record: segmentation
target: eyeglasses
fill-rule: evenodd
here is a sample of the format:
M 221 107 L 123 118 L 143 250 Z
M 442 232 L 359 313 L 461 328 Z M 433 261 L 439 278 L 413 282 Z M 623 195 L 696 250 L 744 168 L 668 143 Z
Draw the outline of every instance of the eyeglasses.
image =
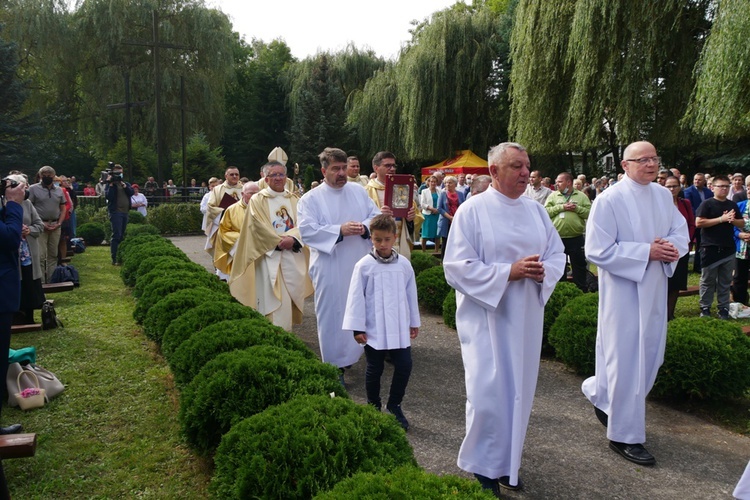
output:
M 645 165 L 650 163 L 654 163 L 658 165 L 662 164 L 661 163 L 661 159 L 658 155 L 654 157 L 647 157 L 635 159 L 627 159 L 624 161 L 631 162 L 635 162 L 641 165 Z
M 276 179 L 286 177 L 286 174 L 280 173 L 277 173 L 273 174 L 268 174 L 267 177 L 269 178 Z
M 731 186 L 729 185 L 715 185 L 714 183 L 713 187 L 715 188 L 722 189 L 727 189 Z
M 384 167 L 388 169 L 396 169 L 397 167 L 398 166 L 394 163 L 392 164 L 381 164 L 380 166 Z
M 668 189 L 679 189 L 682 187 L 679 185 L 674 185 L 670 186 L 664 186 Z

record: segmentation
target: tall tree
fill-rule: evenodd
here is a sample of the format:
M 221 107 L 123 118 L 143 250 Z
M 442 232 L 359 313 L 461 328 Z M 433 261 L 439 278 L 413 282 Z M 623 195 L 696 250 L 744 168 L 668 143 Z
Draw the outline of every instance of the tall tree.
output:
M 709 136 L 719 136 L 727 138 L 747 137 L 750 133 L 750 73 L 747 66 L 750 61 L 750 3 L 746 0 L 722 0 L 718 5 L 718 10 L 716 19 L 696 69 L 697 81 L 689 106 L 685 121 L 697 132 Z
M 31 121 L 28 116 L 24 116 L 22 112 L 24 102 L 26 98 L 26 91 L 21 80 L 17 77 L 18 59 L 15 44 L 6 42 L 0 37 L 0 163 L 17 167 L 19 161 L 30 145 L 30 137 L 33 130 Z

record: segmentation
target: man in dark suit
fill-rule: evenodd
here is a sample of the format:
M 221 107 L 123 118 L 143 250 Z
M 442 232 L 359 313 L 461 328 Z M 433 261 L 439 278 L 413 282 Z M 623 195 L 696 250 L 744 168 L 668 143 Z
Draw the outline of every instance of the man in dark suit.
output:
M 5 186 L 5 191 L 1 201 L 0 210 L 0 378 L 3 382 L 0 386 L 0 402 L 5 399 L 6 387 L 5 381 L 7 375 L 11 328 L 14 313 L 18 311 L 20 306 L 20 277 L 19 256 L 23 219 L 23 210 L 21 205 L 25 196 L 25 183 L 16 183 L 14 187 L 8 179 L 0 180 Z M 0 498 L 10 498 L 4 473 L 0 462 Z M 17 433 L 23 430 L 19 423 L 5 427 L 0 427 L 0 435 Z
M 684 190 L 684 197 L 689 200 L 692 206 L 694 214 L 702 202 L 709 198 L 713 197 L 712 191 L 706 187 L 706 179 L 704 173 L 695 173 L 693 181 L 693 185 Z M 693 271 L 699 273 L 701 272 L 700 254 L 699 250 L 700 246 L 700 231 L 695 231 L 693 246 L 696 250 L 694 256 Z

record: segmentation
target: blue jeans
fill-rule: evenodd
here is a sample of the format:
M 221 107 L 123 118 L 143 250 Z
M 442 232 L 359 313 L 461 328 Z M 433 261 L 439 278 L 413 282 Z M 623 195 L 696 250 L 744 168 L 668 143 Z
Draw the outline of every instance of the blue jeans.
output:
M 117 250 L 121 241 L 123 240 L 128 220 L 128 213 L 114 212 L 110 212 L 109 215 L 112 231 L 112 235 L 110 245 L 112 262 L 115 263 L 116 261 Z
M 400 405 L 404 396 L 412 368 L 411 348 L 384 350 L 377 350 L 365 344 L 365 352 L 367 363 L 365 375 L 365 385 L 368 403 L 377 407 L 381 406 L 380 390 L 381 384 L 381 377 L 384 370 L 385 353 L 389 353 L 394 366 L 394 371 L 387 405 Z

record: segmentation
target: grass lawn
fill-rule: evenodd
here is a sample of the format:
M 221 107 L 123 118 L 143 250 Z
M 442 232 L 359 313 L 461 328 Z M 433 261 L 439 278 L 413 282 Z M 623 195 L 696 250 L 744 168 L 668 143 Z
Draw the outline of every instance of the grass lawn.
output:
M 50 295 L 65 328 L 43 332 L 15 334 L 10 347 L 36 346 L 38 363 L 54 372 L 66 386 L 66 391 L 43 408 L 25 412 L 16 408 L 3 408 L 2 424 L 22 423 L 27 431 L 38 433 L 37 454 L 32 458 L 7 460 L 3 463 L 12 495 L 16 498 L 118 498 L 126 497 L 179 498 L 206 498 L 211 473 L 209 465 L 192 454 L 180 437 L 177 421 L 178 403 L 169 368 L 152 343 L 146 339 L 132 317 L 135 301 L 119 277 L 120 268 L 111 266 L 108 247 L 95 247 L 74 258 L 74 264 L 80 273 L 82 286 L 74 291 Z

